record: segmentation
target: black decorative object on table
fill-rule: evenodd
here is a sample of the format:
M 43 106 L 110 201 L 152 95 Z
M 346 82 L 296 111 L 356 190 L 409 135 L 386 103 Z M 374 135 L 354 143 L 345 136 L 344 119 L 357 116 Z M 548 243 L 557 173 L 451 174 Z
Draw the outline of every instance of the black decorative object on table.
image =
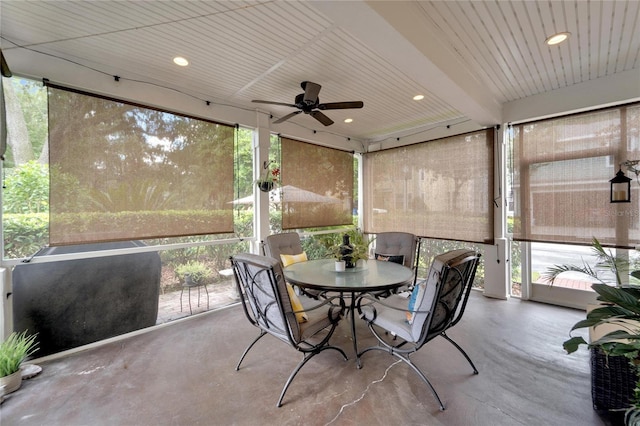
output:
M 354 261 L 352 255 L 354 251 L 354 247 L 350 242 L 350 238 L 348 234 L 344 234 L 343 237 L 343 242 L 340 247 L 340 251 L 341 259 L 345 261 L 346 268 L 354 268 L 356 265 Z

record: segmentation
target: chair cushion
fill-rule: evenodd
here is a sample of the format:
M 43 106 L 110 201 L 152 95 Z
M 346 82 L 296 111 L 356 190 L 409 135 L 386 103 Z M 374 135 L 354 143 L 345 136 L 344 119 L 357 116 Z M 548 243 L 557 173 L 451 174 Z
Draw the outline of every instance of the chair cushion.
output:
M 404 263 L 405 256 L 403 255 L 399 255 L 385 254 L 375 253 L 375 259 L 378 260 L 383 261 L 387 261 L 403 265 Z
M 308 259 L 305 251 L 301 252 L 303 253 L 290 255 L 288 254 L 280 254 L 280 256 L 282 263 L 283 267 L 286 267 L 292 264 L 300 262 L 307 261 Z
M 417 239 L 414 234 L 403 232 L 383 232 L 376 234 L 375 242 L 375 252 L 383 254 L 404 255 L 404 265 L 413 269 L 416 256 Z
M 435 317 L 441 316 L 437 308 L 435 310 L 434 303 L 435 293 L 439 282 L 441 273 L 446 266 L 454 264 L 469 256 L 474 254 L 474 252 L 466 249 L 456 249 L 437 256 L 433 260 L 426 279 L 426 290 L 421 303 L 417 304 L 416 310 L 423 311 L 432 311 L 431 315 Z M 424 323 L 427 319 L 429 315 L 422 313 L 417 313 L 414 319 L 412 326 L 412 335 L 419 339 Z M 436 319 L 430 319 L 430 321 L 436 321 Z
M 413 290 L 409 299 L 408 307 L 408 311 L 406 313 L 406 320 L 408 324 L 412 324 L 415 317 L 415 312 L 422 304 L 423 298 L 425 293 L 426 285 L 426 281 L 423 280 L 416 284 Z
M 406 322 L 405 311 L 407 304 L 407 298 L 397 294 L 394 294 L 384 299 L 384 304 L 392 306 L 388 307 L 378 303 L 374 304 L 376 312 L 374 324 L 384 329 L 408 342 L 415 342 L 411 332 L 411 325 Z M 373 314 L 373 310 L 365 306 L 362 311 L 364 318 L 368 320 L 372 318 Z
M 283 233 L 270 235 L 265 238 L 264 250 L 266 255 L 280 261 L 280 254 L 298 254 L 303 252 L 300 238 L 298 233 L 294 232 Z
M 304 307 L 295 291 L 291 285 L 287 283 L 286 285 L 292 309 L 295 313 L 296 318 L 299 324 L 308 321 L 308 317 L 306 312 L 297 312 L 299 311 L 303 311 Z

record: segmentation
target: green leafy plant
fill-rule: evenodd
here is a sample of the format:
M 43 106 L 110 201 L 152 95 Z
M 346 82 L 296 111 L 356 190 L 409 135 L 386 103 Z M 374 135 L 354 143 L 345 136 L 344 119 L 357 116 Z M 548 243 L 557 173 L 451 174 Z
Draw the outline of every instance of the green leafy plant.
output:
M 640 419 L 640 363 L 638 358 L 640 354 L 640 287 L 616 287 L 605 284 L 593 284 L 592 288 L 599 294 L 598 299 L 603 305 L 588 312 L 586 319 L 580 321 L 574 325 L 571 331 L 582 328 L 595 327 L 605 324 L 615 325 L 616 330 L 608 333 L 591 343 L 586 342 L 582 336 L 574 336 L 564 342 L 563 346 L 567 353 L 573 353 L 583 344 L 591 348 L 601 348 L 607 356 L 622 356 L 628 359 L 631 367 L 635 370 L 639 379 L 636 383 L 634 394 L 631 398 L 632 405 L 626 412 L 627 424 L 639 424 L 633 422 Z
M 36 161 L 29 161 L 8 172 L 5 183 L 6 188 L 3 193 L 3 208 L 5 213 L 37 213 L 49 211 L 49 172 L 47 164 L 41 164 Z
M 328 256 L 333 257 L 338 260 L 342 260 L 342 256 L 340 253 L 340 247 L 342 244 L 342 238 L 345 234 L 349 236 L 350 243 L 353 247 L 353 251 L 351 255 L 352 262 L 355 263 L 359 260 L 365 259 L 363 260 L 369 259 L 370 244 L 375 240 L 371 239 L 366 236 L 358 229 L 350 229 L 344 233 L 335 235 L 334 238 L 333 243 L 328 249 Z
M 277 166 L 273 168 L 269 167 L 276 162 L 272 160 L 264 165 L 264 174 L 260 178 L 256 180 L 256 183 L 259 187 L 264 185 L 272 187 L 276 185 L 279 181 L 280 175 L 280 170 Z
M 189 262 L 179 265 L 175 267 L 175 272 L 178 276 L 181 281 L 184 282 L 186 276 L 190 276 L 192 281 L 197 284 L 201 283 L 213 277 L 213 273 L 207 265 L 202 262 L 196 261 L 189 261 Z
M 597 280 L 601 283 L 609 285 L 614 284 L 620 287 L 623 283 L 621 278 L 627 274 L 636 279 L 640 279 L 640 270 L 633 271 L 629 271 L 630 267 L 629 262 L 625 259 L 619 258 L 613 255 L 611 251 L 604 248 L 601 244 L 598 239 L 594 237 L 592 241 L 592 249 L 597 261 L 594 268 L 584 262 L 582 266 L 578 266 L 569 264 L 557 265 L 548 268 L 541 276 L 541 277 L 552 285 L 559 275 L 565 272 L 578 272 L 589 276 Z M 600 271 L 608 271 L 614 275 L 615 279 L 615 284 L 602 277 Z
M 36 334 L 28 336 L 26 330 L 21 333 L 12 332 L 0 345 L 0 377 L 5 377 L 19 371 L 20 365 L 25 359 L 34 353 L 37 349 Z
M 632 369 L 636 371 L 639 379 L 636 385 L 634 393 L 631 397 L 632 406 L 626 411 L 627 424 L 632 424 L 640 418 L 640 287 L 636 285 L 626 285 L 625 275 L 629 275 L 634 279 L 640 278 L 640 270 L 630 271 L 629 262 L 624 259 L 616 258 L 611 251 L 604 248 L 594 236 L 592 246 L 597 261 L 594 268 L 583 262 L 583 266 L 567 265 L 555 265 L 547 270 L 542 277 L 552 284 L 557 277 L 562 273 L 570 271 L 584 273 L 600 282 L 592 284 L 592 288 L 598 295 L 597 300 L 602 304 L 587 313 L 586 319 L 580 321 L 573 326 L 571 331 L 583 328 L 596 327 L 606 324 L 614 326 L 615 330 L 608 333 L 594 341 L 589 343 L 581 336 L 572 336 L 562 344 L 568 354 L 575 352 L 582 345 L 587 345 L 589 349 L 596 348 L 600 349 L 608 356 L 622 356 L 628 359 Z M 614 276 L 615 282 L 600 275 L 601 271 L 608 271 Z

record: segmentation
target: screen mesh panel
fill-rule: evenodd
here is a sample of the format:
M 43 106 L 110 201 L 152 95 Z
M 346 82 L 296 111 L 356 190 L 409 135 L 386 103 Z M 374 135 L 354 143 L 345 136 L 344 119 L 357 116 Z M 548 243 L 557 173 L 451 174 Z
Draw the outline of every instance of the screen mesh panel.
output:
M 94 242 L 156 238 L 233 232 L 233 205 L 234 149 L 234 127 L 183 116 L 71 90 L 49 84 L 48 89 L 50 173 L 50 245 L 61 245 Z
M 494 132 L 492 128 L 480 131 L 392 149 L 364 154 L 364 228 L 367 233 L 398 231 L 410 232 L 423 237 L 485 243 L 493 243 L 493 209 L 494 185 L 493 160 Z

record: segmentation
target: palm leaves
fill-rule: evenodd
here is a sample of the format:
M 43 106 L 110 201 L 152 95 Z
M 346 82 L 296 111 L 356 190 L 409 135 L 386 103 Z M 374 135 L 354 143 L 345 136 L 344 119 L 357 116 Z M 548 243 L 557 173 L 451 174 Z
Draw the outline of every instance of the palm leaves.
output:
M 610 250 L 606 250 L 594 236 L 592 243 L 592 249 L 597 261 L 594 268 L 583 261 L 583 265 L 579 266 L 568 264 L 558 265 L 554 265 L 541 274 L 541 277 L 552 285 L 559 275 L 565 272 L 579 272 L 589 276 L 597 280 L 603 284 L 610 284 L 607 279 L 602 277 L 599 271 L 610 271 L 615 276 L 615 284 L 620 287 L 623 283 L 621 277 L 629 275 L 629 263 L 626 259 L 615 257 Z M 630 275 L 636 278 L 640 278 L 640 271 L 633 271 Z

